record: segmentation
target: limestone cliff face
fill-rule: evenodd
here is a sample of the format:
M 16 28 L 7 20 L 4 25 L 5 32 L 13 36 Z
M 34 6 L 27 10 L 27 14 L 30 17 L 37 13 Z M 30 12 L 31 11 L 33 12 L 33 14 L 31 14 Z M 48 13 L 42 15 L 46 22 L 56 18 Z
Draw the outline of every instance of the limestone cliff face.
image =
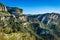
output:
M 11 17 L 13 17 L 17 19 L 18 18 L 21 22 L 25 22 L 26 21 L 26 17 L 23 13 L 23 9 L 15 7 L 7 7 L 2 3 L 0 3 L 0 16 L 1 20 L 3 20 L 7 19 Z
M 6 11 L 10 13 L 11 14 L 15 15 L 16 16 L 22 15 L 23 11 L 23 9 L 15 7 L 7 7 L 2 3 L 0 3 L 0 12 L 6 12 Z
M 6 5 L 5 7 L 1 2 L 0 5 L 0 11 L 7 11 Z

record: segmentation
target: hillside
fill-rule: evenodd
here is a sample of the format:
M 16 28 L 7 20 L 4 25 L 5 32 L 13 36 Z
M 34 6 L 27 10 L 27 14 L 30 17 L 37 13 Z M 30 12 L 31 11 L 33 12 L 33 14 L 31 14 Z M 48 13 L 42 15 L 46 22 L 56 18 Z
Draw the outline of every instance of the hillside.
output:
M 0 40 L 59 40 L 60 38 L 60 14 L 58 13 L 47 13 L 43 14 L 31 15 L 27 15 L 23 14 L 23 9 L 22 9 L 15 7 L 10 7 L 2 6 L 5 4 L 0 3 Z

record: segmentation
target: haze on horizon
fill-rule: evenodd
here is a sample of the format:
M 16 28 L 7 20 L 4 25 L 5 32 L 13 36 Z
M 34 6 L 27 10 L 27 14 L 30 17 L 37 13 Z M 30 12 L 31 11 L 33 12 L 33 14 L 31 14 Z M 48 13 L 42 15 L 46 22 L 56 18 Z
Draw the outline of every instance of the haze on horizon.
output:
M 60 13 L 60 0 L 0 0 L 0 2 L 1 2 L 7 6 L 14 7 L 18 7 L 23 9 L 23 13 L 26 14 L 38 14 L 49 13 L 53 12 Z

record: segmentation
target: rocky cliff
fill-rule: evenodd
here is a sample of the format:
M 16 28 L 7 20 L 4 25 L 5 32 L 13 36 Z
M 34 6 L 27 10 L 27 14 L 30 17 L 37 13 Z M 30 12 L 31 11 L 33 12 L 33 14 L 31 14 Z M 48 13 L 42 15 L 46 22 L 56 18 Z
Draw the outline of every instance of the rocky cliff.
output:
M 7 11 L 7 10 L 6 6 L 1 3 L 0 4 L 0 11 L 4 11 L 2 12 L 6 11 Z

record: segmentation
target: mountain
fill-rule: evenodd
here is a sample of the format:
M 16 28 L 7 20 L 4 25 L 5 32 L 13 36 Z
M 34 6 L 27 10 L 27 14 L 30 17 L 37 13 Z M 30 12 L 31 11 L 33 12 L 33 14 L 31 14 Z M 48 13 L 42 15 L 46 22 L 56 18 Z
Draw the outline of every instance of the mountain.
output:
M 47 35 L 51 33 L 51 30 L 54 35 L 57 35 L 60 36 L 60 31 L 59 30 L 60 30 L 60 14 L 59 13 L 45 13 L 45 14 L 38 14 L 38 15 L 28 15 L 28 21 L 34 24 L 32 26 L 34 27 L 34 26 L 37 27 L 37 26 L 35 26 L 35 25 L 39 24 L 40 25 L 40 28 L 42 28 L 43 29 L 42 32 L 41 29 L 37 28 L 37 32 L 39 35 L 45 35 L 45 32 Z M 36 22 L 37 24 L 35 24 Z M 38 29 L 39 29 L 39 30 Z M 40 31 L 39 30 L 40 30 Z M 41 31 L 41 32 L 40 31 Z M 42 34 L 41 34 L 42 33 Z M 47 39 L 46 39 L 47 40 Z M 52 39 L 51 40 L 52 40 Z
M 12 35 L 14 35 L 15 38 L 14 38 L 14 40 L 25 40 L 26 39 L 26 40 L 59 40 L 60 39 L 60 14 L 59 13 L 54 13 L 53 11 L 52 13 L 38 14 L 37 15 L 25 15 L 25 14 L 23 14 L 23 9 L 20 8 L 17 8 L 17 7 L 9 7 L 4 5 L 4 4 L 0 3 L 0 32 L 2 32 L 3 34 L 4 35 L 3 40 L 13 40 L 12 38 L 13 36 Z M 9 36 L 10 39 L 7 39 L 7 38 L 5 39 L 6 35 Z M 0 34 L 0 36 L 2 35 Z M 2 40 L 2 38 L 0 38 Z M 17 37 L 18 34 L 18 37 Z M 16 33 L 16 34 L 15 34 Z M 12 37 L 11 36 L 12 36 Z M 16 37 L 15 37 L 16 36 Z M 11 38 L 10 37 L 11 37 Z
M 46 14 L 42 14 L 34 15 L 29 15 L 28 18 L 29 20 L 29 18 L 35 20 L 33 19 L 37 20 L 36 19 L 41 22 L 45 24 L 49 24 L 51 22 L 58 20 L 60 20 L 60 14 L 58 13 L 44 13 Z M 30 21 L 31 21 L 31 20 L 30 19 Z

